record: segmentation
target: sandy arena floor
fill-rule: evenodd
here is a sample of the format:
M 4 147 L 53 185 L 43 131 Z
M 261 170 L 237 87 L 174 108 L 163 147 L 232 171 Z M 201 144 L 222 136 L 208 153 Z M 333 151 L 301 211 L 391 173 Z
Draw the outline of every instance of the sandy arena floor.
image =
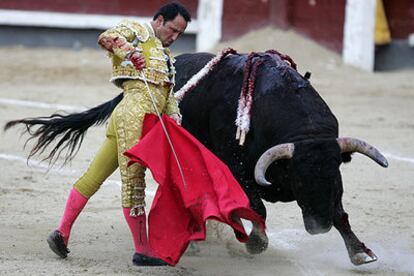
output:
M 46 237 L 58 224 L 71 185 L 84 171 L 104 137 L 104 126 L 90 129 L 79 154 L 72 164 L 61 169 L 57 166 L 47 172 L 47 164 L 34 160 L 26 167 L 27 150 L 22 150 L 24 139 L 19 137 L 17 129 L 0 135 L 0 274 L 17 275 L 86 275 L 90 274 L 113 275 L 238 275 L 414 275 L 414 217 L 413 213 L 414 191 L 414 69 L 372 74 L 342 65 L 340 57 L 290 32 L 264 29 L 235 41 L 224 43 L 217 48 L 233 45 L 239 52 L 260 51 L 272 48 L 288 54 L 298 63 L 300 72 L 312 71 L 312 84 L 328 103 L 340 122 L 340 135 L 360 138 L 374 145 L 386 155 L 390 164 L 389 168 L 383 169 L 364 156 L 355 154 L 352 162 L 342 167 L 345 192 L 343 201 L 355 233 L 379 256 L 378 262 L 358 267 L 353 266 L 348 259 L 345 247 L 339 233 L 333 229 L 328 234 L 311 236 L 305 232 L 299 208 L 296 203 L 282 204 L 267 204 L 269 216 L 267 227 L 271 245 L 265 253 L 252 257 L 245 253 L 242 245 L 228 247 L 213 236 L 201 246 L 201 252 L 194 256 L 184 255 L 177 267 L 157 268 L 138 268 L 131 265 L 133 249 L 131 237 L 120 208 L 119 176 L 116 172 L 90 201 L 74 226 L 70 242 L 71 255 L 65 260 L 58 259 L 47 247 Z M 29 49 L 17 48 L 0 48 L 0 125 L 11 119 L 52 114 L 56 109 L 77 110 L 94 106 L 114 97 L 120 92 L 108 82 L 110 66 L 102 51 L 94 50 Z M 150 184 L 148 195 L 154 195 L 156 186 L 148 176 Z M 235 240 L 231 234 L 228 239 Z

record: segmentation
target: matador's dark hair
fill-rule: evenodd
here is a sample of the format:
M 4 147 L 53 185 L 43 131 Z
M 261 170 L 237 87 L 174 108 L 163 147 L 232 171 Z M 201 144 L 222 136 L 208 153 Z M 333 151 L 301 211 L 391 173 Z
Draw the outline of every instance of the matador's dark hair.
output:
M 165 22 L 174 20 L 177 15 L 179 14 L 184 18 L 186 22 L 190 22 L 191 20 L 191 16 L 188 10 L 182 5 L 176 2 L 172 2 L 161 7 L 156 13 L 153 18 L 153 20 L 156 20 L 160 15 L 164 17 Z
M 35 144 L 29 154 L 28 159 L 37 154 L 41 154 L 56 140 L 58 140 L 50 152 L 43 160 L 49 160 L 49 165 L 53 165 L 64 150 L 66 150 L 64 165 L 74 157 L 78 151 L 88 128 L 94 125 L 99 125 L 104 123 L 109 117 L 116 106 L 123 99 L 123 92 L 113 99 L 107 102 L 85 111 L 78 113 L 67 114 L 67 115 L 55 113 L 50 116 L 20 119 L 7 122 L 4 127 L 4 131 L 14 126 L 22 124 L 26 129 L 22 132 L 30 135 L 25 144 L 25 147 L 29 141 L 35 139 Z

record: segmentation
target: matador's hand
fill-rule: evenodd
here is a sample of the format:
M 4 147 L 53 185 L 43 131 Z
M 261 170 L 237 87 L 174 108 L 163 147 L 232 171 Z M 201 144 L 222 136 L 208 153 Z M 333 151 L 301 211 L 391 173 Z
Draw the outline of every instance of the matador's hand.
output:
M 137 52 L 134 52 L 129 58 L 129 60 L 133 63 L 134 67 L 138 70 L 143 70 L 141 69 L 145 68 L 145 60 L 144 56 Z
M 178 125 L 181 125 L 182 117 L 180 114 L 176 113 L 172 114 L 168 116 L 175 121 Z

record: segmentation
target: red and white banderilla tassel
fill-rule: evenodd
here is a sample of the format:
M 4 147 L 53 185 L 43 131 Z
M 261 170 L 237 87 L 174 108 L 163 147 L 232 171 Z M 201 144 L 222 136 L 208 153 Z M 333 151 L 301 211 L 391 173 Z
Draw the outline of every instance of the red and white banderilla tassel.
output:
M 242 87 L 237 112 L 237 117 L 235 123 L 237 127 L 236 136 L 236 140 L 239 140 L 239 145 L 243 147 L 245 140 L 246 136 L 250 128 L 251 109 L 253 100 L 256 78 L 258 68 L 263 62 L 262 58 L 253 63 L 253 59 L 256 55 L 256 53 L 251 53 L 248 57 L 246 63 L 244 74 Z

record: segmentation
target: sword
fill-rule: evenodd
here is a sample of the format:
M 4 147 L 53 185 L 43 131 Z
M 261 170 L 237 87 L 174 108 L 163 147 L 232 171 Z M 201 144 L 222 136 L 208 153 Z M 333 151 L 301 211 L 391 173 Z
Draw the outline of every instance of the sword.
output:
M 184 176 L 183 171 L 176 152 L 174 146 L 173 146 L 171 138 L 162 119 L 161 113 L 159 111 L 156 105 L 156 101 L 154 96 L 150 88 L 144 73 L 141 70 L 141 78 L 142 78 L 144 82 L 151 99 L 153 106 L 160 121 L 162 127 L 165 134 L 170 147 L 174 156 L 176 162 L 178 166 L 179 170 L 185 189 L 187 190 L 187 185 Z

